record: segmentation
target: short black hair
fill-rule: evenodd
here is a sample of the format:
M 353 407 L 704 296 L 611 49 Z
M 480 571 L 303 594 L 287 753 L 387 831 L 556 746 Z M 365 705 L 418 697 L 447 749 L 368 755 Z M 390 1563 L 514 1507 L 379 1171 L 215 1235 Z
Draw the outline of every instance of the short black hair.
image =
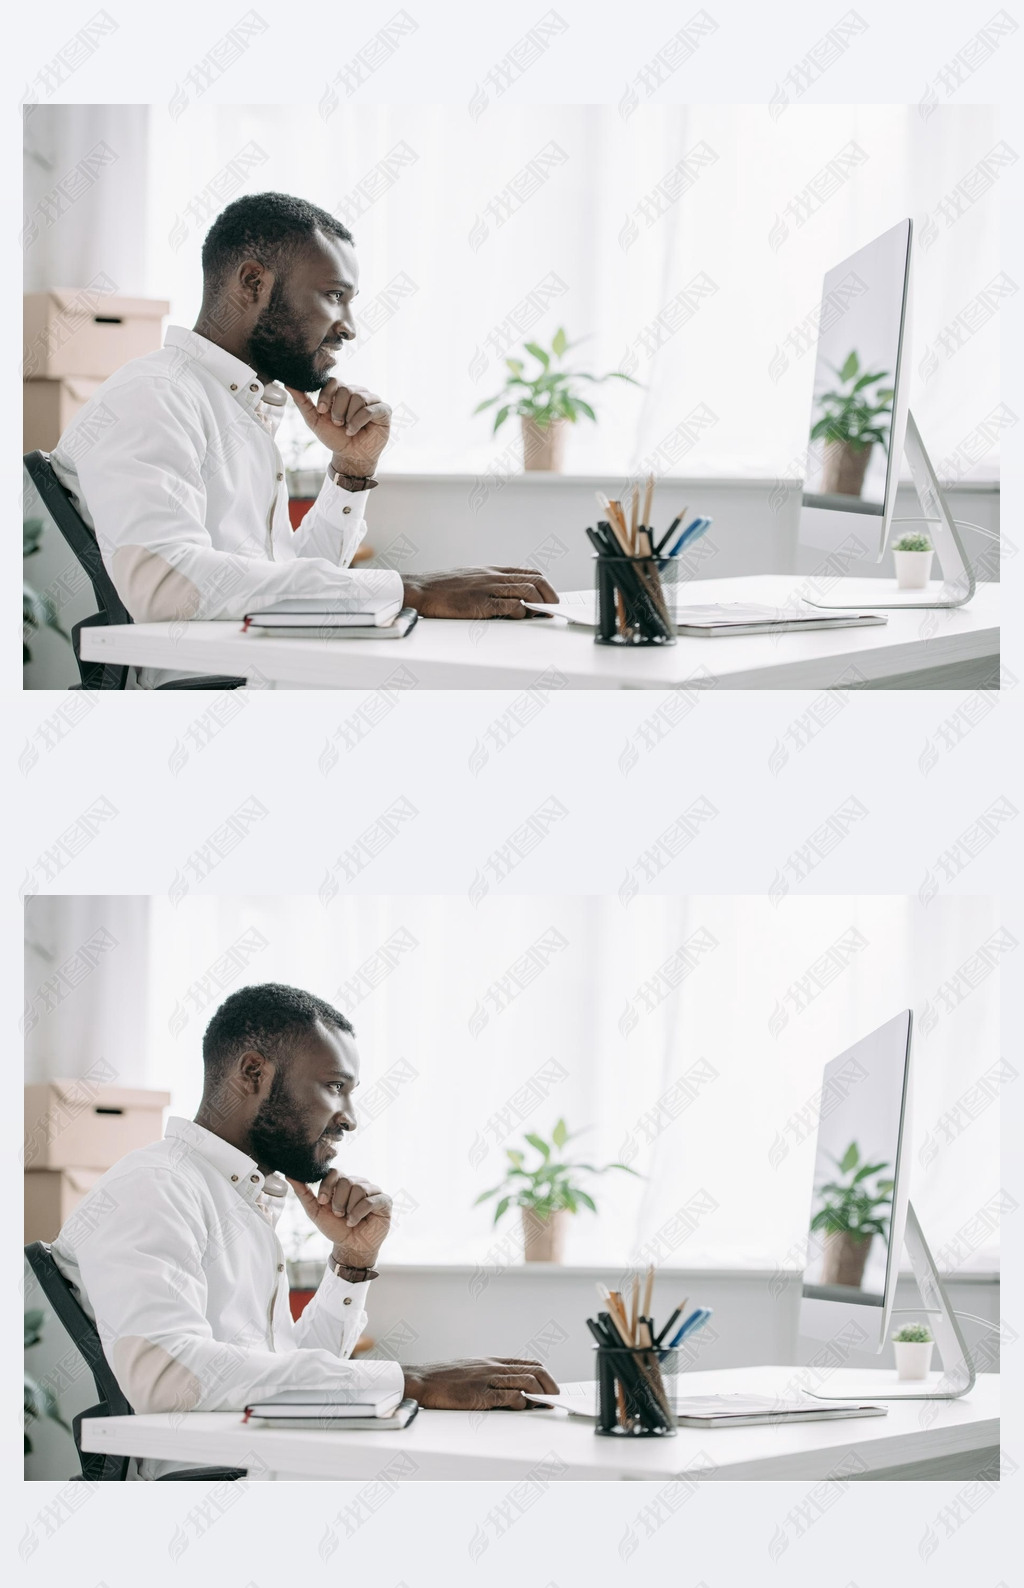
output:
M 215 1085 L 223 1078 L 233 1060 L 250 1048 L 265 1053 L 275 1063 L 286 1054 L 290 1042 L 301 1034 L 314 1031 L 318 1022 L 354 1036 L 354 1028 L 347 1018 L 330 1004 L 310 993 L 284 984 L 269 983 L 243 987 L 234 992 L 219 1006 L 208 1025 L 203 1040 L 203 1057 L 207 1083 Z
M 276 272 L 288 263 L 300 246 L 318 230 L 350 243 L 354 241 L 348 229 L 330 213 L 304 200 L 283 193 L 268 192 L 237 198 L 217 217 L 206 236 L 201 255 L 204 277 L 208 285 L 218 288 L 231 270 L 247 257 L 252 257 Z

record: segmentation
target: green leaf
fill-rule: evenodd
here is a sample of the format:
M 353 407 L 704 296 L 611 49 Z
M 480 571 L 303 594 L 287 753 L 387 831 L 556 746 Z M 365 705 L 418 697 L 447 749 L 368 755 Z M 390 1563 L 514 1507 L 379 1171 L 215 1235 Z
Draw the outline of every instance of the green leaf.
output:
M 552 342 L 552 349 L 556 356 L 560 357 L 563 356 L 568 347 L 568 343 L 565 329 L 560 327 L 555 333 Z
M 855 1141 L 850 1144 L 839 1163 L 840 1170 L 845 1173 L 854 1168 L 859 1163 L 859 1151 Z
M 860 367 L 859 363 L 859 359 L 856 351 L 851 351 L 841 368 L 839 372 L 840 379 L 846 381 L 852 379 L 858 372 Z
M 564 1118 L 558 1118 L 552 1132 L 552 1141 L 554 1145 L 560 1148 L 564 1146 L 568 1138 L 568 1131 Z
M 539 1152 L 546 1163 L 550 1157 L 550 1149 L 548 1143 L 541 1137 L 535 1133 L 527 1132 L 524 1138 Z
M 524 1159 L 524 1154 L 518 1149 L 507 1148 L 506 1153 L 511 1162 L 517 1166 L 522 1166 Z
M 512 405 L 508 404 L 500 408 L 496 414 L 492 433 L 496 433 L 497 431 L 507 419 Z
M 596 1213 L 597 1208 L 595 1203 L 588 1193 L 578 1189 L 577 1194 L 578 1200 L 586 1207 Z
M 498 1186 L 480 1193 L 475 1199 L 473 1205 L 475 1206 L 495 1195 L 502 1189 L 502 1186 Z
M 531 353 L 541 364 L 546 372 L 550 366 L 550 359 L 548 353 L 535 342 L 526 342 L 524 345 L 527 351 Z
M 512 1199 L 510 1196 L 505 1196 L 498 1203 L 495 1210 L 493 1222 L 496 1226 L 497 1223 L 507 1211 Z
M 506 358 L 505 363 L 514 376 L 521 377 L 523 373 L 524 367 L 523 361 L 513 358 Z

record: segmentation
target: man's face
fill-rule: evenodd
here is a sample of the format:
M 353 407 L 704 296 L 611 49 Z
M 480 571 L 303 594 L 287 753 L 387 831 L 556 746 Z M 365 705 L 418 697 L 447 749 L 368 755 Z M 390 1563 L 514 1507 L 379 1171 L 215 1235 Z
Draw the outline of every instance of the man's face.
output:
M 344 1132 L 357 1128 L 351 1093 L 358 1084 L 359 1064 L 353 1037 L 334 1028 L 318 1024 L 316 1030 L 296 1043 L 289 1060 L 276 1068 L 269 1092 L 257 1112 L 250 1131 L 251 1153 L 259 1162 L 288 1177 L 307 1183 L 318 1183 L 330 1167 Z
M 268 301 L 249 336 L 248 361 L 263 376 L 305 393 L 319 390 L 329 377 L 342 343 L 355 337 L 356 331 L 351 304 L 358 290 L 358 267 L 353 247 L 341 239 L 318 232 L 275 278 Z

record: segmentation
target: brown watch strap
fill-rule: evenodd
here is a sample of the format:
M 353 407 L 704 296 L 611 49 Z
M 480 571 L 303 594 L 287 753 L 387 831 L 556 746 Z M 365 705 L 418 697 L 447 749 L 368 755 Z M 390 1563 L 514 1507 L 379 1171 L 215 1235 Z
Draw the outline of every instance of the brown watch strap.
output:
M 337 471 L 330 464 L 329 473 L 334 482 L 343 488 L 355 492 L 376 488 L 379 482 L 374 477 L 354 476 L 342 474 Z
M 338 1277 L 350 1283 L 359 1283 L 380 1277 L 378 1271 L 372 1268 L 362 1268 L 338 1263 L 332 1252 L 328 1258 L 328 1267 Z

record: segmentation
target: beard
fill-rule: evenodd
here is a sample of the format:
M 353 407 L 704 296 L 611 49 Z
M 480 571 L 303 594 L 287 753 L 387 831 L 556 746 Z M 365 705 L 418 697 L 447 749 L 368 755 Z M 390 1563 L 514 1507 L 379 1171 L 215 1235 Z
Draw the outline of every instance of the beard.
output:
M 248 347 L 248 362 L 255 368 L 265 372 L 270 378 L 296 390 L 310 392 L 319 390 L 328 378 L 333 362 L 327 363 L 326 350 L 322 343 L 312 350 L 306 348 L 303 328 L 295 313 L 285 301 L 280 277 L 274 284 L 268 304 L 250 335 Z
M 305 1183 L 318 1183 L 325 1175 L 335 1154 L 337 1138 L 329 1138 L 323 1135 L 310 1139 L 306 1121 L 287 1089 L 282 1071 L 278 1071 L 274 1077 L 269 1094 L 257 1113 L 250 1131 L 250 1154 L 256 1159 L 289 1178 Z

